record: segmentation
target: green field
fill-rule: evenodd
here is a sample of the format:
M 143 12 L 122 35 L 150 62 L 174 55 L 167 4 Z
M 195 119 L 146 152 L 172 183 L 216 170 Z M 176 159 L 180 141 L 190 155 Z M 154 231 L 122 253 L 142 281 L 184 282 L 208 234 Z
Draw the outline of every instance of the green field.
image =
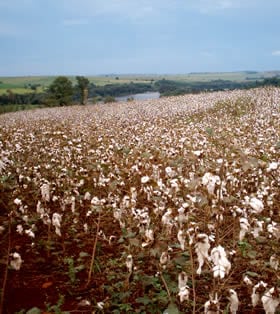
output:
M 116 74 L 93 76 L 88 76 L 89 80 L 96 85 L 101 86 L 108 84 L 124 83 L 128 83 L 132 82 L 137 83 L 149 82 L 152 80 L 159 80 L 164 79 L 187 82 L 207 82 L 215 80 L 228 80 L 236 82 L 243 82 L 253 80 L 261 80 L 265 78 L 272 77 L 280 74 L 280 71 L 261 72 L 247 71 L 242 72 L 231 72 L 201 73 L 177 74 L 127 74 L 123 75 Z M 20 77 L 0 77 L 0 95 L 6 94 L 8 89 L 13 92 L 19 94 L 35 92 L 28 85 L 38 84 L 36 92 L 42 92 L 50 85 L 55 78 L 55 76 L 24 76 Z M 68 76 L 73 83 L 76 83 L 75 76 Z

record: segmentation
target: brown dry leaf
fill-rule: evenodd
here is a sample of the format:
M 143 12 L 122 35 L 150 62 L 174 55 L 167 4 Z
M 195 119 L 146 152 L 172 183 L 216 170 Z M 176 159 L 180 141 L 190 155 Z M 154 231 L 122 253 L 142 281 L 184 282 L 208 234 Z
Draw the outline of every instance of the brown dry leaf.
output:
M 44 283 L 43 282 L 42 287 L 44 289 L 46 289 L 53 285 L 53 282 L 49 281 Z

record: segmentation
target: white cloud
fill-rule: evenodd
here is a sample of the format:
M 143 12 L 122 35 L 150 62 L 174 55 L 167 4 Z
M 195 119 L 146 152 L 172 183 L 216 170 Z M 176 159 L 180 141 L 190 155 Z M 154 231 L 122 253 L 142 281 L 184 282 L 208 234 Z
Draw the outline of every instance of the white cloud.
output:
M 272 52 L 272 55 L 275 56 L 280 56 L 280 50 L 276 50 Z

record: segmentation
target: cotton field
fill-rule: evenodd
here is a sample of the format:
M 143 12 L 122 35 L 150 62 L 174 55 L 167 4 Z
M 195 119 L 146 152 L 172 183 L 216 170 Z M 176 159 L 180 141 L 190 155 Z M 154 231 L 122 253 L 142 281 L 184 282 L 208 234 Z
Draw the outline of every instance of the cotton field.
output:
M 1 306 L 3 313 L 26 312 L 31 309 L 49 313 L 96 313 L 280 313 L 280 99 L 280 89 L 267 88 L 251 90 L 216 92 L 132 102 L 44 109 L 0 115 L 0 262 Z

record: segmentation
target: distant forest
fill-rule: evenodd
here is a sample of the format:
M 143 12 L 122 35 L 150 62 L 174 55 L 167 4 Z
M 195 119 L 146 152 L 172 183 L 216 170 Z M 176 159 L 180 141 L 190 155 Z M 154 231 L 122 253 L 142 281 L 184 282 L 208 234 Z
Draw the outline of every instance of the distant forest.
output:
M 263 86 L 280 86 L 280 77 L 271 77 L 273 78 L 268 78 L 258 81 L 251 80 L 243 82 L 238 82 L 227 80 L 214 80 L 206 82 L 187 82 L 163 79 L 155 81 L 152 80 L 146 83 L 133 83 L 135 82 L 119 84 L 121 83 L 108 84 L 103 86 L 98 86 L 92 83 L 89 84 L 88 89 L 88 97 L 93 101 L 103 101 L 109 97 L 113 100 L 115 97 L 147 92 L 159 92 L 161 96 L 181 95 L 191 93 L 198 93 L 206 91 L 215 91 L 239 89 L 246 89 Z M 45 101 L 48 95 L 47 91 L 41 93 L 34 91 L 34 93 L 18 94 L 8 90 L 7 93 L 0 96 L 0 105 L 18 104 L 21 105 L 27 104 L 36 105 L 43 105 L 47 103 Z M 79 101 L 80 96 L 79 88 L 75 86 L 72 99 L 74 103 Z

